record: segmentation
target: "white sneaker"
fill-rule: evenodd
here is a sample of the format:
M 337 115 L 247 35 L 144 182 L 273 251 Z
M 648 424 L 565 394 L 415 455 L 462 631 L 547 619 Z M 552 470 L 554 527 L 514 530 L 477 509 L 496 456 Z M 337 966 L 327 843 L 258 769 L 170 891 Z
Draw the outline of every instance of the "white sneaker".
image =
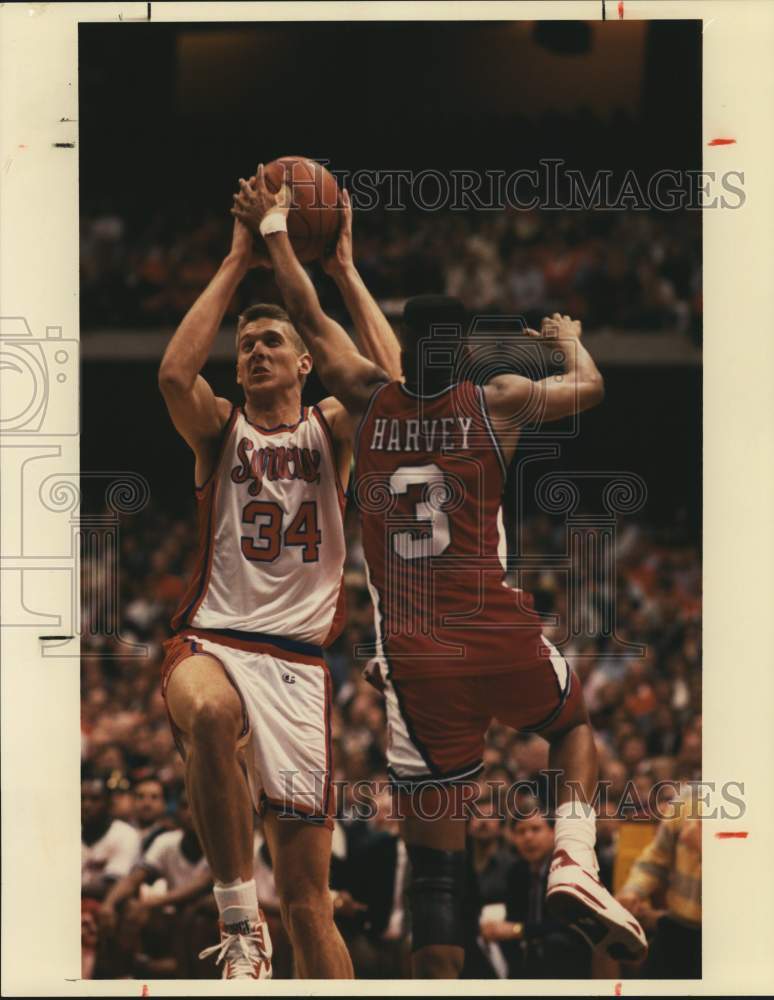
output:
M 217 953 L 216 964 L 224 962 L 222 979 L 270 979 L 272 975 L 271 959 L 273 951 L 267 923 L 263 921 L 245 921 L 240 924 L 226 926 L 220 924 L 220 943 L 207 948 L 200 952 L 199 959 L 205 959 Z
M 594 873 L 576 863 L 565 850 L 559 849 L 554 854 L 549 872 L 545 903 L 555 918 L 572 925 L 587 941 L 592 948 L 602 948 L 613 958 L 626 961 L 640 960 L 644 956 L 648 948 L 646 936 L 639 922 L 612 896 Z

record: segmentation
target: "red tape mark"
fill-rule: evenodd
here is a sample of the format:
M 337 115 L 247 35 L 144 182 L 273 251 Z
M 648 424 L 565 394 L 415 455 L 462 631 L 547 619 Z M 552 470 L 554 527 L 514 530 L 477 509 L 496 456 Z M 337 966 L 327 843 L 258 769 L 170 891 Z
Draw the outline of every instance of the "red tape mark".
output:
M 147 984 L 144 984 L 142 988 L 141 997 L 145 997 L 149 996 L 149 990 Z
M 714 836 L 718 839 L 745 839 L 749 836 L 747 831 L 732 832 L 728 831 L 724 832 L 717 832 Z
M 617 6 L 619 19 L 624 19 L 624 4 L 623 0 L 619 0 L 618 7 Z
M 719 146 L 724 145 L 735 144 L 736 140 L 732 138 L 717 138 L 712 140 L 707 144 L 710 146 Z
M 615 996 L 621 996 L 622 994 L 622 983 L 618 981 L 615 985 Z

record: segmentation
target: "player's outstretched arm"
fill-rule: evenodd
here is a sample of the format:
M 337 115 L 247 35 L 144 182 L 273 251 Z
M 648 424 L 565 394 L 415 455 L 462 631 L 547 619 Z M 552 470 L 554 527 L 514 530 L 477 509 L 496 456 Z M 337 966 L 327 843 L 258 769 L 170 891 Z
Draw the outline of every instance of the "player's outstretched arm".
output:
M 174 425 L 196 454 L 197 460 L 196 478 L 199 483 L 207 478 L 209 455 L 229 415 L 231 405 L 227 400 L 216 397 L 200 372 L 206 362 L 230 300 L 249 269 L 262 263 L 254 250 L 252 235 L 242 223 L 235 219 L 231 249 L 207 287 L 186 314 L 167 347 L 159 367 L 158 382 Z
M 563 373 L 536 381 L 517 375 L 507 374 L 496 376 L 483 389 L 491 416 L 499 420 L 516 420 L 520 422 L 547 421 L 557 420 L 596 406 L 604 398 L 604 385 L 602 377 L 593 360 L 581 341 L 581 323 L 556 313 L 543 319 L 540 331 L 528 330 L 528 335 L 560 349 L 564 355 Z
M 354 324 L 359 347 L 363 355 L 379 366 L 394 380 L 401 380 L 401 348 L 393 329 L 386 317 L 363 281 L 354 263 L 352 229 L 353 213 L 350 195 L 345 188 L 341 196 L 342 221 L 338 238 L 332 253 L 322 258 L 322 267 L 337 285 Z
M 284 304 L 294 326 L 308 348 L 321 379 L 329 391 L 336 396 L 353 416 L 363 412 L 376 386 L 389 380 L 388 373 L 361 355 L 344 329 L 322 310 L 315 288 L 296 256 L 287 234 L 286 218 L 291 204 L 290 190 L 284 184 L 275 195 L 266 187 L 263 165 L 259 165 L 254 185 L 240 180 L 240 192 L 235 197 L 234 215 L 253 230 L 258 230 L 264 238 Z

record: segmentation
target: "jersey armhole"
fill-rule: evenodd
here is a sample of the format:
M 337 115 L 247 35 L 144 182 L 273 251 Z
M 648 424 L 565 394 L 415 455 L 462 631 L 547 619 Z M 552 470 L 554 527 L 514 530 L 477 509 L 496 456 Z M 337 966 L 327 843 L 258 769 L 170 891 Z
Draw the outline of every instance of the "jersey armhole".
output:
M 484 393 L 483 387 L 476 386 L 481 412 L 483 419 L 499 461 L 504 481 L 507 475 L 507 465 L 500 445 L 493 428 Z
M 346 492 L 343 487 L 339 470 L 338 465 L 334 439 L 332 430 L 326 418 L 317 404 L 310 408 L 312 412 L 317 419 L 323 430 L 329 450 L 331 462 L 333 467 L 338 495 L 343 510 L 346 500 Z
M 231 413 L 223 428 L 217 445 L 214 465 L 210 473 L 201 486 L 194 484 L 194 488 L 197 498 L 202 495 L 210 484 L 219 468 L 222 461 L 226 441 L 235 423 L 239 408 L 236 404 L 232 404 Z

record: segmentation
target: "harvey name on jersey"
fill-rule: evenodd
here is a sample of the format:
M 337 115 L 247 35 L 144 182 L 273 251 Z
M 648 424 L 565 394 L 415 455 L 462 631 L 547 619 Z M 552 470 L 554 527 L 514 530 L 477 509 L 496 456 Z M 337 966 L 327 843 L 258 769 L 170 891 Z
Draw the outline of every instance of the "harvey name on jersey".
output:
M 455 416 L 429 419 L 406 419 L 394 417 L 383 418 L 377 417 L 373 421 L 368 449 L 372 451 L 428 452 L 439 451 L 465 451 L 469 448 L 468 440 L 472 422 L 472 417 Z

